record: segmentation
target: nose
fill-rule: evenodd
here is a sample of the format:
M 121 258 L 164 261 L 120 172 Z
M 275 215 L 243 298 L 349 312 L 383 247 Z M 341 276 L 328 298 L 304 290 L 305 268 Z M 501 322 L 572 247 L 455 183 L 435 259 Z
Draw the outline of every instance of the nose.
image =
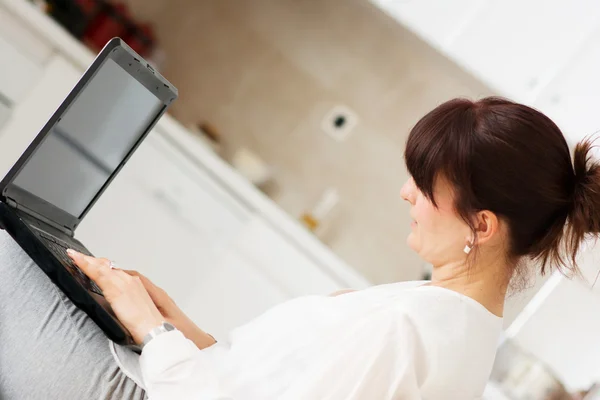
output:
M 409 178 L 405 183 L 402 188 L 400 192 L 402 199 L 414 205 L 415 186 L 412 178 Z

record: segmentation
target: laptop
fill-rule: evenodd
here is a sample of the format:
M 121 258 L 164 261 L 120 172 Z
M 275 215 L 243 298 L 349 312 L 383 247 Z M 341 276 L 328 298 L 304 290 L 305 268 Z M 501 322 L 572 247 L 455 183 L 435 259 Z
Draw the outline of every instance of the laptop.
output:
M 117 319 L 99 287 L 79 270 L 66 254 L 66 249 L 71 248 L 91 256 L 90 252 L 75 236 L 75 230 L 155 124 L 178 95 L 177 89 L 157 72 L 119 37 L 108 42 L 60 106 L 0 183 L 0 227 L 8 232 L 21 247 L 74 304 L 87 313 L 113 342 L 137 349 L 129 332 Z

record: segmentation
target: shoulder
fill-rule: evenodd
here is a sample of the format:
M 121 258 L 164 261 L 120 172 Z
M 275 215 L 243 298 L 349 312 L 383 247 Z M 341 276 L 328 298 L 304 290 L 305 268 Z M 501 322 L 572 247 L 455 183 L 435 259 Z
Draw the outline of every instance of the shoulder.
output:
M 494 358 L 497 343 L 502 331 L 502 319 L 495 316 L 474 300 L 463 295 L 442 288 L 428 287 L 407 291 L 409 296 L 404 303 L 396 305 L 399 313 L 408 315 L 415 328 L 424 356 L 427 360 L 431 377 L 444 382 L 468 382 L 472 378 L 478 381 L 485 380 Z M 463 360 L 460 364 L 455 363 L 457 359 Z
M 374 314 L 371 320 L 373 324 L 369 341 L 371 347 L 368 352 L 370 359 L 376 358 L 379 365 L 389 371 L 394 371 L 396 378 L 395 384 L 397 388 L 419 387 L 430 377 L 432 362 L 432 353 L 418 324 L 414 317 L 407 313 L 397 312 L 389 309 L 384 312 Z
M 396 301 L 392 306 L 397 313 L 408 316 L 421 336 L 422 340 L 433 347 L 442 347 L 439 351 L 448 352 L 463 347 L 471 347 L 473 339 L 488 342 L 488 338 L 495 340 L 502 329 L 502 319 L 494 315 L 473 299 L 458 293 L 446 289 L 434 287 L 422 287 L 405 291 L 402 301 Z M 468 339 L 464 332 L 468 332 Z
M 423 336 L 417 320 L 409 313 L 391 309 L 385 309 L 371 313 L 365 322 L 367 326 L 362 330 L 364 339 L 368 339 L 370 343 L 378 343 L 377 346 L 384 346 L 395 349 L 406 357 L 407 353 L 415 354 L 424 352 Z
M 373 327 L 366 330 L 375 342 L 382 343 L 380 347 L 373 349 L 372 353 L 387 354 L 388 365 L 401 369 L 412 376 L 425 393 L 435 393 L 431 398 L 438 398 L 442 390 L 452 388 L 453 392 L 470 394 L 455 398 L 473 398 L 470 393 L 477 390 L 482 382 L 486 381 L 494 358 L 495 348 L 501 329 L 501 323 L 479 304 L 458 294 L 443 289 L 415 287 L 397 291 L 390 287 L 384 302 L 377 302 L 382 308 L 382 312 L 368 316 Z

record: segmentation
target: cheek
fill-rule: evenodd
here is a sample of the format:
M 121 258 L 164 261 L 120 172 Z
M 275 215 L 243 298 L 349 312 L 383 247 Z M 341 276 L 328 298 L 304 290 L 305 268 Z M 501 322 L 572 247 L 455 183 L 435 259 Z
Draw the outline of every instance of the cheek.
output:
M 410 233 L 407 241 L 410 247 L 415 251 L 420 252 L 426 243 L 430 242 L 432 237 L 434 235 L 436 228 L 435 218 L 433 206 L 430 206 L 427 202 L 423 201 L 424 202 L 417 202 L 411 211 L 414 221 L 411 221 Z
M 431 203 L 425 202 L 422 204 L 416 204 L 412 211 L 412 215 L 417 222 L 416 226 L 412 226 L 407 242 L 409 246 L 423 257 L 427 259 L 437 259 L 445 253 L 454 248 L 457 234 L 460 230 L 457 222 L 455 216 L 446 213 L 442 210 L 436 209 Z
M 417 227 L 419 232 L 424 233 L 429 232 L 435 229 L 437 217 L 437 210 L 430 204 L 425 200 L 421 202 L 416 204 L 415 205 L 412 211 L 412 214 L 416 223 L 415 229 Z

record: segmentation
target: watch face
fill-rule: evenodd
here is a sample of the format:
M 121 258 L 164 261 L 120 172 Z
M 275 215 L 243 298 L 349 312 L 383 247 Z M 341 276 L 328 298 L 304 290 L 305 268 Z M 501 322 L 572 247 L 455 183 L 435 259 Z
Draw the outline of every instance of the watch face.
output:
M 155 337 L 163 333 L 176 330 L 176 328 L 171 324 L 167 322 L 163 322 L 163 323 L 149 332 L 143 339 L 143 341 L 142 348 Z
M 176 329 L 173 325 L 167 322 L 165 322 L 163 323 L 163 327 L 164 327 L 166 331 L 172 331 Z

